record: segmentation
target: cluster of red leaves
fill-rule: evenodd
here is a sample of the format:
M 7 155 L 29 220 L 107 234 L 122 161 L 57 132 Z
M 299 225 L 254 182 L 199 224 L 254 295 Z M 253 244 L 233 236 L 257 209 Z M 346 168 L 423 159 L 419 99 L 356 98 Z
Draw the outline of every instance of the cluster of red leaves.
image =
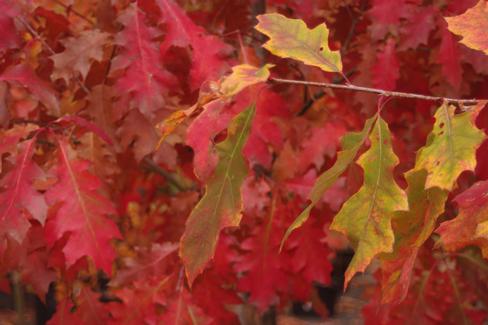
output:
M 377 105 L 374 95 L 321 92 L 305 87 L 260 84 L 243 91 L 230 101 L 208 103 L 214 98 L 216 83 L 235 64 L 246 63 L 259 66 L 272 60 L 277 74 L 295 79 L 332 81 L 333 76 L 313 68 L 272 57 L 261 49 L 253 17 L 263 1 L 109 0 L 70 1 L 56 0 L 22 1 L 0 0 L 0 171 L 0 271 L 5 283 L 9 273 L 19 274 L 22 282 L 43 300 L 53 282 L 58 307 L 49 324 L 237 324 L 240 304 L 253 304 L 261 313 L 274 305 L 284 309 L 291 300 L 309 301 L 314 283 L 329 284 L 335 247 L 327 245 L 328 223 L 344 201 L 361 186 L 358 168 L 350 168 L 326 194 L 305 225 L 294 232 L 280 253 L 279 246 L 286 229 L 303 208 L 317 174 L 333 164 L 343 133 L 359 129 Z M 268 1 L 266 10 L 280 12 L 313 25 L 326 21 L 331 30 L 332 46 L 341 50 L 345 74 L 357 84 L 426 94 L 479 97 L 488 90 L 488 61 L 481 53 L 462 46 L 448 30 L 443 17 L 460 14 L 476 1 L 364 0 Z M 189 287 L 177 249 L 188 216 L 199 199 L 203 186 L 214 170 L 218 159 L 211 148 L 224 138 L 230 120 L 254 101 L 257 109 L 244 153 L 250 172 L 242 187 L 243 217 L 240 228 L 227 230 L 222 234 L 212 263 Z M 422 322 L 443 322 L 454 304 L 462 317 L 480 323 L 486 317 L 482 296 L 468 279 L 456 257 L 433 253 L 430 246 L 415 263 L 412 288 L 404 302 L 379 315 L 371 305 L 365 318 L 374 324 L 379 319 L 395 322 L 411 317 L 412 309 Z M 401 160 L 396 172 L 400 175 L 413 166 L 415 150 L 422 146 L 432 125 L 432 104 L 409 100 L 391 100 L 383 111 L 395 137 L 394 147 Z M 193 114 L 162 142 L 160 123 L 173 113 L 191 108 Z M 464 177 L 458 189 L 464 190 L 476 180 L 488 177 L 488 164 L 483 147 L 479 150 L 476 174 Z M 488 127 L 487 113 L 480 114 L 479 126 Z M 100 284 L 101 279 L 108 277 L 108 289 Z

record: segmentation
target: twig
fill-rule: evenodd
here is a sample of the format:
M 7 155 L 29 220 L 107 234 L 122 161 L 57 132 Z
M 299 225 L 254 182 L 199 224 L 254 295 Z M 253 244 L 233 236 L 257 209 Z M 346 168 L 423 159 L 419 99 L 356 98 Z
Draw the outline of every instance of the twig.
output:
M 15 271 L 11 273 L 11 284 L 13 292 L 15 310 L 16 312 L 17 320 L 16 324 L 22 325 L 27 324 L 25 316 L 24 295 L 22 284 L 20 280 L 19 272 Z
M 319 91 L 312 96 L 312 98 L 308 99 L 304 104 L 302 108 L 297 114 L 297 116 L 303 116 L 312 106 L 315 102 L 316 101 L 321 98 L 325 95 L 325 91 Z M 335 84 L 339 84 L 345 81 L 343 77 L 340 74 L 337 78 L 333 78 L 332 83 Z M 355 68 L 350 71 L 344 74 L 348 77 L 355 73 Z
M 190 188 L 184 184 L 181 184 L 181 183 L 173 174 L 168 172 L 162 168 L 148 157 L 144 157 L 142 161 L 146 167 L 147 168 L 152 171 L 160 175 L 164 178 L 165 178 L 168 183 L 174 186 L 177 190 L 181 192 L 189 190 Z
M 352 84 L 346 84 L 348 85 L 340 84 L 328 83 L 308 81 L 285 79 L 277 78 L 270 78 L 270 80 L 278 83 L 282 83 L 300 85 L 312 86 L 317 87 L 339 89 L 362 92 L 371 93 L 381 95 L 387 97 L 398 97 L 418 99 L 430 101 L 445 101 L 450 103 L 454 103 L 466 105 L 474 105 L 483 100 L 488 100 L 488 99 L 459 99 L 436 96 L 432 96 L 413 93 L 383 90 L 383 89 L 372 88 L 368 87 L 356 86 Z

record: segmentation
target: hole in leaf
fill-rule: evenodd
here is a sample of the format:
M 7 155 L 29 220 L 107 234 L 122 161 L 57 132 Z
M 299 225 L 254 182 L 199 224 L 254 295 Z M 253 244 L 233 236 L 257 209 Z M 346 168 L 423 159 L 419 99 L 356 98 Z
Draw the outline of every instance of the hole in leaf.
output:
M 318 49 L 321 51 L 325 50 L 324 49 L 324 47 L 322 46 Z
M 444 134 L 444 131 L 441 131 L 441 133 L 440 131 L 438 135 L 441 136 Z
M 444 122 L 442 122 L 439 126 L 439 128 L 443 128 L 444 126 Z

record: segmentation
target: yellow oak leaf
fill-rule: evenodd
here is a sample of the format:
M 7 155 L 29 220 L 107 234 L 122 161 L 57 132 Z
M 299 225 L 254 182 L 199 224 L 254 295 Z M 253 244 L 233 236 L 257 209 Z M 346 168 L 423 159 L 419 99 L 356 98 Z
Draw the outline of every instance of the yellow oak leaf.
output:
M 469 111 L 459 114 L 455 114 L 455 106 L 445 103 L 439 108 L 435 114 L 435 123 L 432 131 L 427 140 L 427 144 L 418 151 L 415 167 L 416 170 L 423 169 L 427 170 L 428 174 L 426 182 L 426 188 L 435 187 L 451 191 L 455 185 L 458 177 L 464 170 L 473 170 L 476 165 L 476 150 L 481 144 L 485 138 L 485 134 L 475 126 L 475 120 L 479 112 L 484 106 L 486 102 L 482 102 Z
M 335 217 L 330 228 L 344 234 L 348 237 L 355 249 L 355 254 L 345 274 L 345 288 L 356 272 L 363 272 L 375 256 L 381 253 L 393 252 L 394 234 L 392 229 L 391 220 L 396 212 L 408 210 L 408 204 L 407 197 L 404 192 L 395 182 L 393 176 L 393 168 L 400 162 L 392 149 L 390 132 L 387 123 L 379 116 L 369 138 L 372 146 L 358 159 L 358 163 L 364 170 L 364 182 L 359 191 L 349 198 Z
M 333 51 L 329 48 L 328 43 L 329 31 L 325 24 L 319 25 L 310 30 L 302 19 L 291 19 L 276 13 L 272 13 L 257 16 L 259 23 L 254 27 L 260 32 L 271 38 L 262 46 L 275 55 L 284 58 L 289 58 L 301 61 L 306 64 L 318 67 L 323 70 L 329 72 L 342 72 L 342 63 L 339 51 Z

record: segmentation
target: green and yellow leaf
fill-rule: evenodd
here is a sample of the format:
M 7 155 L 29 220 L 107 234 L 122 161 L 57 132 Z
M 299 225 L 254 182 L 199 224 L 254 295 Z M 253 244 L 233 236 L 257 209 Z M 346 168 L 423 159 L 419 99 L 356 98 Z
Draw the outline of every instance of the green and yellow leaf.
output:
M 348 167 L 355 159 L 359 150 L 362 146 L 367 138 L 375 121 L 376 116 L 366 121 L 362 131 L 358 132 L 352 132 L 345 135 L 342 139 L 342 151 L 338 152 L 336 161 L 333 166 L 318 177 L 310 193 L 308 198 L 310 202 L 308 205 L 288 228 L 282 240 L 281 247 L 293 231 L 303 225 L 309 217 L 312 209 L 320 200 L 326 191 L 334 184 L 337 179 Z
M 220 88 L 220 92 L 223 96 L 228 97 L 234 96 L 244 89 L 255 84 L 267 81 L 270 75 L 269 69 L 273 67 L 273 64 L 266 64 L 262 67 L 258 68 L 248 64 L 242 64 L 233 67 L 232 72 L 229 76 L 225 77 L 221 83 Z
M 464 171 L 474 169 L 476 165 L 476 150 L 481 144 L 485 138 L 485 134 L 475 126 L 475 120 L 480 110 L 484 107 L 485 103 L 483 102 L 474 107 L 472 110 L 459 114 L 455 114 L 455 106 L 445 103 L 438 109 L 435 115 L 435 123 L 432 131 L 427 140 L 427 144 L 419 150 L 416 161 L 415 170 L 424 169 L 428 171 L 426 183 L 426 188 L 437 187 L 450 191 L 454 188 L 458 176 Z
M 390 132 L 385 121 L 379 117 L 370 135 L 371 147 L 359 158 L 358 163 L 364 170 L 364 182 L 360 190 L 347 201 L 335 217 L 330 228 L 346 235 L 355 248 L 355 254 L 345 274 L 345 288 L 355 273 L 364 271 L 375 256 L 381 253 L 393 252 L 394 234 L 392 229 L 391 220 L 397 211 L 408 210 L 407 198 L 404 192 L 395 182 L 393 176 L 393 168 L 400 162 L 392 149 Z
M 219 162 L 212 177 L 208 180 L 204 195 L 191 213 L 186 223 L 186 227 L 180 243 L 180 255 L 184 264 L 188 280 L 191 285 L 196 277 L 203 272 L 208 262 L 213 258 L 220 231 L 224 228 L 238 226 L 240 222 L 242 206 L 240 188 L 247 174 L 247 167 L 242 152 L 251 128 L 251 124 L 255 110 L 253 105 L 234 118 L 229 126 L 227 139 L 215 146 L 219 158 Z
M 306 64 L 318 67 L 323 70 L 330 72 L 342 72 L 342 67 L 341 57 L 339 51 L 333 51 L 329 48 L 328 43 L 329 31 L 325 24 L 319 25 L 312 29 L 308 28 L 304 21 L 297 19 L 291 19 L 276 13 L 259 15 L 257 18 L 259 22 L 254 28 L 271 38 L 262 46 L 275 55 L 284 58 L 289 58 L 301 61 Z

